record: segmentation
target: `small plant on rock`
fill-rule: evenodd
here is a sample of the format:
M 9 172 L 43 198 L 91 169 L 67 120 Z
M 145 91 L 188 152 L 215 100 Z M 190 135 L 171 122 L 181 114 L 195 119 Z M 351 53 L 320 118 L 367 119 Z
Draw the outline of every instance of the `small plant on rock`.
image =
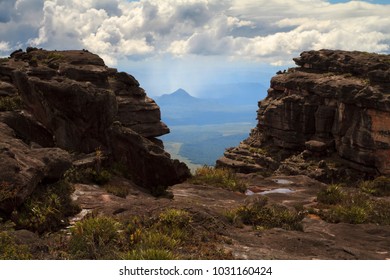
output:
M 119 185 L 112 185 L 108 184 L 104 186 L 104 188 L 107 192 L 119 197 L 124 198 L 129 194 L 129 189 L 127 186 Z
M 371 181 L 364 181 L 359 184 L 359 188 L 364 192 L 376 196 L 389 196 L 390 194 L 390 178 L 382 176 L 378 177 Z
M 334 205 L 339 203 L 343 200 L 345 195 L 343 191 L 342 192 L 342 187 L 338 184 L 335 184 L 331 185 L 326 189 L 319 192 L 317 196 L 317 201 L 326 204 L 330 205 Z
M 73 191 L 72 185 L 64 181 L 61 181 L 53 185 L 47 186 L 40 186 L 26 201 L 20 208 L 13 212 L 12 219 L 18 228 L 24 228 L 41 234 L 45 232 L 55 231 L 66 225 L 68 220 L 68 217 L 77 213 L 80 211 L 79 207 L 72 201 L 70 196 Z
M 108 217 L 91 217 L 77 223 L 71 230 L 72 233 L 69 245 L 69 252 L 74 259 L 113 259 L 118 258 L 118 254 L 120 241 L 121 237 L 119 231 L 121 226 L 115 219 Z
M 246 205 L 240 207 L 235 210 L 235 219 L 239 219 L 245 224 L 254 226 L 254 228 L 259 229 L 282 228 L 288 230 L 302 230 L 301 221 L 304 216 L 302 212 L 296 212 L 285 207 L 281 205 L 268 205 L 268 199 L 265 197 L 259 197 L 259 198 L 251 202 Z
M 15 239 L 7 233 L 5 232 L 0 232 L 0 259 L 3 260 L 27 260 L 32 259 L 32 255 L 27 245 L 20 245 L 16 243 Z
M 248 186 L 242 181 L 238 179 L 236 175 L 232 170 L 224 168 L 216 168 L 207 166 L 203 166 L 203 167 L 196 170 L 194 177 L 190 179 L 190 182 L 194 184 L 205 184 L 223 188 L 230 190 L 235 191 L 245 192 Z

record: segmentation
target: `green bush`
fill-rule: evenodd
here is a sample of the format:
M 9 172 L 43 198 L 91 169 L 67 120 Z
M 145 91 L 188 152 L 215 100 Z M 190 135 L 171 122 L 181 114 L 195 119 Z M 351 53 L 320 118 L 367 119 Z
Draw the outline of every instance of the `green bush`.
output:
M 108 217 L 91 217 L 77 223 L 75 225 L 71 230 L 71 237 L 69 245 L 69 252 L 74 259 L 89 259 L 93 260 L 98 259 L 114 259 L 118 258 L 119 245 L 121 241 L 121 237 L 119 233 L 121 226 L 119 223 L 112 218 Z
M 177 255 L 173 252 L 179 247 L 180 247 L 189 235 L 189 226 L 191 222 L 191 217 L 189 213 L 183 210 L 173 209 L 166 209 L 155 219 L 151 219 L 145 225 L 145 221 L 141 222 L 139 218 L 135 218 L 128 223 L 125 231 L 126 237 L 125 239 L 129 241 L 130 249 L 127 253 L 124 253 L 123 258 L 126 259 L 162 259 L 176 259 Z
M 332 184 L 326 189 L 319 192 L 317 196 L 317 201 L 323 203 L 330 205 L 334 205 L 339 203 L 343 200 L 345 195 L 344 194 L 340 185 L 338 184 Z
M 301 221 L 303 218 L 303 213 L 298 213 L 283 206 L 279 205 L 268 205 L 268 201 L 266 197 L 261 197 L 251 202 L 238 208 L 232 213 L 230 213 L 230 217 L 234 217 L 236 224 L 238 218 L 243 224 L 251 225 L 258 229 L 282 228 L 288 230 L 302 230 Z
M 109 171 L 104 169 L 100 171 L 99 172 L 91 169 L 90 170 L 89 168 L 88 173 L 90 177 L 93 182 L 99 185 L 101 185 L 105 184 L 109 182 L 112 176 L 112 175 Z
M 73 187 L 68 183 L 64 181 L 61 181 L 52 185 L 39 187 L 24 203 L 18 210 L 13 212 L 12 219 L 15 223 L 17 228 L 24 228 L 41 234 L 45 232 L 50 232 L 58 230 L 68 224 L 68 217 L 80 212 L 80 208 L 74 203 L 70 197 L 73 191 Z
M 47 55 L 47 59 L 50 60 L 60 60 L 64 59 L 64 55 L 60 54 L 62 53 L 51 52 Z
M 129 189 L 127 186 L 121 185 L 111 185 L 109 184 L 104 186 L 104 189 L 109 193 L 122 198 L 126 198 L 126 197 L 129 193 Z
M 232 170 L 223 168 L 216 168 L 207 166 L 203 166 L 203 167 L 196 170 L 195 174 L 189 181 L 194 184 L 203 184 L 210 185 L 223 188 L 230 190 L 235 191 L 245 192 L 247 189 L 247 185 L 242 181 L 238 179 L 236 175 Z
M 4 232 L 0 232 L 0 259 L 3 260 L 27 260 L 32 259 L 32 255 L 27 245 L 17 245 L 13 237 L 11 237 L 8 233 Z
M 390 194 L 390 178 L 382 176 L 378 177 L 371 181 L 364 181 L 359 184 L 359 188 L 364 192 L 371 194 L 375 196 L 389 196 Z
M 188 226 L 189 225 L 191 221 L 191 217 L 190 213 L 184 210 L 169 208 L 162 212 L 159 216 L 159 223 L 165 226 L 171 227 L 172 228 L 176 227 L 180 228 L 184 228 Z
M 351 193 L 345 196 L 345 198 L 338 204 L 333 206 L 329 209 L 320 213 L 323 219 L 329 222 L 335 223 L 342 222 L 354 224 L 373 223 L 383 225 L 390 225 L 390 204 L 388 201 L 373 199 L 368 195 L 364 193 L 358 192 L 356 193 Z

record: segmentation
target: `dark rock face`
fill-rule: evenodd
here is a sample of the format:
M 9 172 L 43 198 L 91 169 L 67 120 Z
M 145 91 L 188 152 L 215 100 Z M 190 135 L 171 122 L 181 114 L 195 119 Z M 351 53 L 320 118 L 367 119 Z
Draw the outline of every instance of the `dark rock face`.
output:
M 48 51 L 29 47 L 28 52 L 18 51 L 13 53 L 11 57 L 0 61 L 0 98 L 19 97 L 22 101 L 24 110 L 0 112 L 1 136 L 1 154 L 0 183 L 7 187 L 11 184 L 15 189 L 22 190 L 18 196 L 20 201 L 30 194 L 38 183 L 45 180 L 54 180 L 60 178 L 71 160 L 67 151 L 87 154 L 101 149 L 108 157 L 111 162 L 120 162 L 126 166 L 130 177 L 134 178 L 136 183 L 147 188 L 166 186 L 180 182 L 189 176 L 189 170 L 185 165 L 170 159 L 170 155 L 163 151 L 162 144 L 156 137 L 169 133 L 169 129 L 161 120 L 159 106 L 149 98 L 134 77 L 106 66 L 100 57 L 87 51 Z
M 71 157 L 67 152 L 59 148 L 32 148 L 17 138 L 13 130 L 3 123 L 0 123 L 0 137 L 1 141 L 0 146 L 0 210 L 7 213 L 11 212 L 13 208 L 19 206 L 34 190 L 39 183 L 57 181 L 67 169 L 71 168 Z
M 324 172 L 319 168 L 309 170 L 309 161 L 317 162 L 324 158 L 328 158 L 348 168 L 372 175 L 378 174 L 390 175 L 390 82 L 389 78 L 390 68 L 390 56 L 357 52 L 322 50 L 303 52 L 299 58 L 293 59 L 299 67 L 290 69 L 285 73 L 273 77 L 267 98 L 259 103 L 258 124 L 249 137 L 239 147 L 228 149 L 224 156 L 216 163 L 220 166 L 228 166 L 234 168 L 245 160 L 251 162 L 252 167 L 259 171 L 269 170 L 283 173 L 312 175 L 318 179 L 323 179 Z M 260 149 L 264 152 L 256 155 L 256 149 Z M 244 156 L 245 151 L 249 153 Z

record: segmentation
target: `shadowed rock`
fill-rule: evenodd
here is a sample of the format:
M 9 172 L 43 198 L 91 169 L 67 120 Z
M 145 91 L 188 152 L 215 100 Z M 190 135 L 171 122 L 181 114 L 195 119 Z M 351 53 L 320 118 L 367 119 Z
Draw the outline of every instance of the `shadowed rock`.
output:
M 48 51 L 30 47 L 27 52 L 19 51 L 13 53 L 11 57 L 0 61 L 0 98 L 19 96 L 22 100 L 22 109 L 10 108 L 0 114 L 1 134 L 1 156 L 0 181 L 3 189 L 8 188 L 18 190 L 16 195 L 5 198 L 0 198 L 0 202 L 16 199 L 17 206 L 32 192 L 37 185 L 45 181 L 55 181 L 62 177 L 71 160 L 67 151 L 77 154 L 90 154 L 100 149 L 108 159 L 108 163 L 120 163 L 126 166 L 126 172 L 138 185 L 152 190 L 181 182 L 190 175 L 186 165 L 173 160 L 163 149 L 162 142 L 155 138 L 170 132 L 168 128 L 161 120 L 160 108 L 145 92 L 134 77 L 128 74 L 106 66 L 100 57 L 87 51 Z

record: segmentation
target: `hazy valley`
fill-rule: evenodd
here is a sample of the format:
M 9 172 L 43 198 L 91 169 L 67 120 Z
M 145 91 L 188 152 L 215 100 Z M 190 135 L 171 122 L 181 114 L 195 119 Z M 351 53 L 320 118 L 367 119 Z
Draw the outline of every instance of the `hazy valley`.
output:
M 210 93 L 210 98 L 197 98 L 191 95 L 183 89 L 179 89 L 171 94 L 165 94 L 154 99 L 159 104 L 162 115 L 162 121 L 166 123 L 170 129 L 170 133 L 161 137 L 167 150 L 173 157 L 184 161 L 192 170 L 205 164 L 213 166 L 218 158 L 222 156 L 226 148 L 238 145 L 241 141 L 247 137 L 250 131 L 256 125 L 256 118 L 257 102 L 265 97 L 266 89 L 262 84 L 250 83 L 240 83 L 236 84 L 232 84 L 208 86 L 205 90 Z M 221 95 L 221 91 L 225 93 Z

